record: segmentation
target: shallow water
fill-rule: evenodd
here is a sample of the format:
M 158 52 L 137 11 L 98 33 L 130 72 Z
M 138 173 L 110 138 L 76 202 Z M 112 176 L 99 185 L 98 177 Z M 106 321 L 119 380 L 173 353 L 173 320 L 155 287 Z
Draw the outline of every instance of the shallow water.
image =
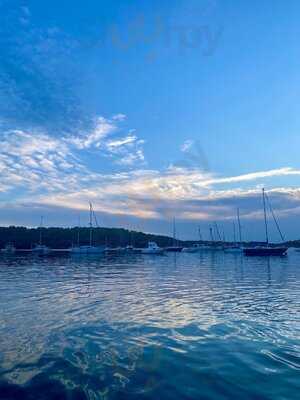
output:
M 0 399 L 7 399 L 242 399 L 298 399 L 300 388 L 300 253 L 291 253 L 287 258 L 246 258 L 240 255 L 207 252 L 202 254 L 172 254 L 158 257 L 137 255 L 130 257 L 82 259 L 62 258 L 35 259 L 23 258 L 0 259 Z

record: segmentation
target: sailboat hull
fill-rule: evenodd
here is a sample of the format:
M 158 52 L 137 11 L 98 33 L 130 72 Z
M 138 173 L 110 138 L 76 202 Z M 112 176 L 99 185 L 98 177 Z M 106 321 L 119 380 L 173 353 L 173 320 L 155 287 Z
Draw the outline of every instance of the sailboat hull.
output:
M 287 254 L 288 248 L 286 247 L 256 247 L 252 248 L 244 248 L 243 251 L 246 256 L 283 256 Z
M 105 246 L 78 246 L 80 247 L 75 247 L 71 249 L 71 254 L 82 255 L 89 255 L 104 254 L 105 252 Z
M 183 247 L 173 246 L 171 247 L 169 247 L 165 248 L 165 251 L 170 252 L 181 252 L 183 249 Z

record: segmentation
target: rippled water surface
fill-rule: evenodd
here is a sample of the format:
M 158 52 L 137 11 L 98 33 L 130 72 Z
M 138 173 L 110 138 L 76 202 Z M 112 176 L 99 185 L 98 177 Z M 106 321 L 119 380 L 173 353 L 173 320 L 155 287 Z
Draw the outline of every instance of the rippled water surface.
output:
M 292 253 L 286 258 L 259 259 L 221 253 L 191 254 L 171 254 L 159 257 L 143 256 L 89 259 L 75 259 L 64 257 L 41 259 L 20 258 L 0 259 L 0 399 L 7 399 L 244 399 L 299 399 L 300 387 L 300 253 Z

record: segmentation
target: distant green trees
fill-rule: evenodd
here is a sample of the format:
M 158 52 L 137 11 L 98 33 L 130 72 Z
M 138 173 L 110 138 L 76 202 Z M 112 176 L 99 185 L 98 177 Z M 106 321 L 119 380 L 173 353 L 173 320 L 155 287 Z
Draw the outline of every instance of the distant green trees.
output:
M 30 228 L 14 226 L 9 227 L 0 227 L 0 248 L 2 248 L 9 242 L 13 243 L 17 248 L 24 249 L 29 249 L 39 242 L 40 229 L 42 233 L 42 243 L 50 247 L 59 249 L 64 248 L 68 248 L 78 243 L 78 234 L 80 246 L 89 244 L 90 233 L 89 228 L 58 228 L 54 227 L 48 228 Z M 141 232 L 131 231 L 120 228 L 93 228 L 93 244 L 96 245 L 106 244 L 108 246 L 114 247 L 130 245 L 137 247 L 143 247 L 147 246 L 148 241 L 155 241 L 159 246 L 163 247 L 172 245 L 173 239 L 169 237 L 156 235 L 146 234 Z M 184 242 L 179 242 L 179 244 Z

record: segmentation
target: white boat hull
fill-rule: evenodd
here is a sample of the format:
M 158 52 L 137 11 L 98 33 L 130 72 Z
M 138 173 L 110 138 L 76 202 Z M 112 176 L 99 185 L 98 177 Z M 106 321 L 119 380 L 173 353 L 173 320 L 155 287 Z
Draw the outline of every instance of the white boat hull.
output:
M 153 255 L 160 255 L 164 253 L 164 249 L 160 248 L 155 242 L 149 242 L 147 248 L 142 248 L 141 251 L 142 254 Z
M 142 254 L 153 255 L 160 255 L 164 253 L 164 250 L 162 249 L 155 249 L 157 250 L 151 249 L 142 249 L 141 252 Z
M 239 254 L 243 252 L 242 248 L 228 248 L 226 249 L 225 247 L 224 252 L 226 253 Z
M 79 247 L 75 247 L 71 249 L 71 254 L 82 255 L 89 255 L 89 254 L 93 255 L 97 254 L 101 254 L 105 253 L 106 249 L 104 246 L 81 246 Z
M 37 246 L 32 249 L 32 254 L 40 256 L 45 256 L 51 253 L 51 249 L 50 249 L 46 246 L 43 245 L 39 245 Z

